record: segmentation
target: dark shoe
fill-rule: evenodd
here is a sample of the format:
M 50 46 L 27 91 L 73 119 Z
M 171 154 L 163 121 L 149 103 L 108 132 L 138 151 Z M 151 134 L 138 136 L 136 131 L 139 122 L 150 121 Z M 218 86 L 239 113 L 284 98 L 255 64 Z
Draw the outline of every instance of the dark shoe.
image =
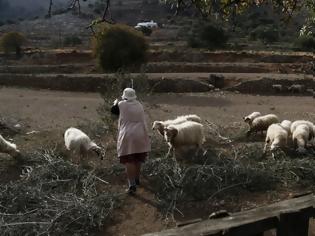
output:
M 130 186 L 126 191 L 127 194 L 134 194 L 136 191 L 136 186 Z
M 135 179 L 135 182 L 138 187 L 140 184 L 140 180 L 139 179 Z

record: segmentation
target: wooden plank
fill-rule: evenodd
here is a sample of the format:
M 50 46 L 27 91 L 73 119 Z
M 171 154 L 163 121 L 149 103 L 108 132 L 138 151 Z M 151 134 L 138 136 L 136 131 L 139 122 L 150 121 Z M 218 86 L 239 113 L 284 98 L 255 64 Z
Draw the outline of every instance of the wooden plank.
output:
M 200 218 L 196 218 L 198 219 L 187 220 L 187 221 L 179 222 L 175 225 L 178 227 L 180 227 L 195 223 L 200 222 L 203 220 Z
M 160 232 L 148 234 L 145 234 L 145 236 L 167 236 L 188 235 L 192 236 L 196 235 L 212 235 L 219 234 L 225 232 L 231 232 L 236 231 L 243 232 L 244 230 L 243 226 L 248 225 L 245 227 L 255 227 L 257 233 L 263 232 L 263 230 L 268 230 L 273 228 L 277 228 L 280 214 L 286 212 L 284 213 L 293 212 L 291 213 L 298 212 L 302 209 L 308 208 L 313 210 L 309 211 L 310 216 L 315 216 L 313 207 L 315 204 L 315 199 L 314 195 L 308 195 L 301 197 L 287 200 L 254 209 L 247 211 L 237 213 L 225 218 L 221 219 L 207 220 L 194 224 L 186 226 L 179 228 L 167 230 Z M 242 234 L 242 236 L 246 236 L 251 234 Z
M 302 209 L 300 211 L 296 212 L 291 212 L 281 213 L 280 216 L 280 220 L 279 225 L 277 229 L 277 236 L 308 236 L 309 220 L 309 219 L 312 214 L 313 210 L 312 206 L 308 208 Z
M 229 229 L 229 233 L 226 235 L 231 236 L 256 236 L 261 235 L 263 236 L 264 232 L 270 230 L 268 229 L 272 229 L 278 222 L 278 218 L 277 217 L 273 217 L 261 221 L 253 222 L 255 223 L 246 224 L 236 227 Z

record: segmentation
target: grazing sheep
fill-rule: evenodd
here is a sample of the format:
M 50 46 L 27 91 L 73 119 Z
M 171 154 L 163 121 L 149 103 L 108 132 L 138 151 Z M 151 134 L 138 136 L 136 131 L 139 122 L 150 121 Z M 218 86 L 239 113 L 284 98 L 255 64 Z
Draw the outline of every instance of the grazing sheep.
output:
M 92 151 L 95 152 L 103 161 L 104 155 L 102 151 L 102 148 L 93 142 L 85 133 L 80 130 L 76 128 L 71 127 L 66 130 L 64 134 L 64 139 L 66 148 L 76 154 L 79 155 L 81 161 L 81 157 L 85 157 L 86 158 L 88 154 L 88 152 Z
M 153 123 L 152 130 L 157 130 L 163 137 L 164 135 L 164 131 L 166 127 L 172 124 L 179 124 L 188 121 L 194 121 L 198 123 L 201 123 L 201 118 L 198 116 L 194 114 L 190 114 L 192 115 L 187 115 L 179 116 L 175 119 L 174 120 L 158 121 L 154 121 Z
M 3 153 L 5 153 L 11 155 L 9 156 L 16 157 L 20 155 L 20 151 L 17 148 L 16 144 L 10 142 L 5 139 L 4 139 L 2 135 L 0 135 L 0 152 Z
M 191 121 L 186 121 L 186 122 L 179 124 L 172 124 L 165 128 L 164 137 L 169 146 L 169 149 L 167 155 L 168 157 L 172 149 L 175 157 L 175 151 L 179 148 L 185 146 L 193 146 L 193 145 L 197 147 L 197 151 L 196 153 L 202 148 L 202 144 L 205 142 L 204 129 L 203 125 L 197 122 Z
M 264 149 L 264 155 L 267 151 L 267 146 L 270 145 L 270 149 L 272 153 L 273 158 L 275 149 L 280 148 L 282 148 L 286 146 L 290 131 L 291 121 L 285 120 L 280 123 L 270 125 L 267 130 Z
M 300 84 L 295 84 L 291 85 L 289 88 L 288 86 L 288 91 L 291 91 L 293 93 L 301 93 L 305 90 L 305 86 Z
M 308 140 L 312 139 L 314 136 L 313 137 L 313 132 L 307 124 L 301 124 L 297 126 L 292 134 L 292 138 L 294 147 L 297 151 L 301 153 L 305 153 L 306 151 L 306 147 Z
M 275 92 L 282 92 L 283 90 L 283 86 L 280 84 L 273 84 L 272 87 L 273 88 Z
M 250 115 L 243 117 L 244 122 L 248 123 L 249 124 L 256 118 L 262 115 L 261 114 L 260 112 L 252 112 Z
M 262 134 L 263 132 L 263 131 L 267 130 L 270 125 L 272 124 L 279 123 L 279 119 L 276 115 L 272 114 L 267 114 L 269 115 L 260 116 L 254 119 L 249 125 L 250 125 L 250 129 L 247 132 L 247 136 L 249 136 L 252 132 L 256 132 L 261 131 Z
M 311 136 L 315 136 L 315 131 L 314 124 L 312 122 L 304 120 L 296 120 L 298 121 L 294 121 L 292 124 L 290 130 L 292 134 L 298 126 L 302 124 L 304 124 L 308 126 L 310 128 Z

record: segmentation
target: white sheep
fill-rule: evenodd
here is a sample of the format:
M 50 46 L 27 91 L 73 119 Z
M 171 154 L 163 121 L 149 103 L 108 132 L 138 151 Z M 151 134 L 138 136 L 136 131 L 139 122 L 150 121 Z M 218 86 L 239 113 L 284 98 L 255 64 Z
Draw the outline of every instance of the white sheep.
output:
M 268 129 L 269 126 L 276 123 L 279 123 L 279 119 L 276 115 L 272 114 L 267 114 L 269 115 L 260 116 L 254 119 L 253 121 L 249 123 L 250 128 L 247 132 L 247 136 L 249 136 L 252 132 L 256 132 L 260 131 L 262 132 Z
M 280 84 L 273 84 L 272 87 L 276 92 L 282 92 L 283 90 L 283 86 Z
M 9 156 L 16 157 L 20 155 L 20 151 L 17 148 L 16 144 L 10 142 L 5 139 L 4 139 L 2 135 L 0 135 L 0 152 L 3 153 L 5 153 L 11 155 Z
M 314 137 L 312 134 L 313 134 L 313 132 L 307 124 L 301 124 L 297 126 L 292 134 L 292 138 L 294 147 L 298 152 L 303 153 L 306 151 L 306 146 L 308 141 Z
M 304 91 L 305 90 L 305 86 L 300 84 L 295 84 L 291 85 L 289 88 L 288 86 L 288 91 L 291 91 L 293 93 L 300 93 Z
M 194 114 L 189 114 L 191 115 L 185 115 L 179 116 L 175 119 L 174 120 L 158 121 L 154 121 L 153 123 L 152 130 L 156 130 L 163 136 L 164 136 L 164 132 L 165 128 L 172 124 L 179 124 L 188 121 L 194 121 L 200 123 L 201 123 L 201 118 L 198 116 Z
M 170 153 L 173 149 L 174 157 L 175 155 L 176 149 L 178 149 L 184 146 L 195 146 L 197 147 L 196 154 L 201 148 L 202 150 L 202 144 L 205 142 L 204 127 L 203 125 L 197 122 L 191 121 L 186 121 L 186 122 L 179 124 L 172 124 L 165 128 L 164 137 L 169 146 L 169 149 L 167 155 L 168 157 Z
M 64 134 L 64 139 L 66 148 L 70 151 L 77 155 L 79 155 L 80 159 L 80 161 L 82 157 L 86 158 L 89 152 L 91 151 L 95 152 L 102 160 L 104 156 L 102 148 L 92 141 L 91 140 L 85 133 L 80 130 L 76 128 L 71 127 L 66 130 Z
M 311 133 L 310 134 L 311 136 L 315 136 L 315 128 L 313 123 L 309 121 L 305 120 L 296 120 L 298 121 L 294 121 L 292 124 L 290 129 L 291 133 L 292 134 L 299 125 L 304 124 L 308 126 L 310 130 Z
M 274 156 L 274 151 L 278 148 L 282 148 L 286 146 L 287 144 L 288 138 L 290 134 L 291 121 L 287 120 L 285 120 L 280 123 L 274 124 L 272 124 L 268 127 L 265 142 L 264 151 L 264 155 L 267 151 L 267 146 L 270 145 L 270 149 L 272 153 L 273 158 Z
M 249 124 L 256 118 L 262 115 L 261 114 L 260 112 L 253 112 L 247 116 L 243 117 L 244 122 L 245 122 Z

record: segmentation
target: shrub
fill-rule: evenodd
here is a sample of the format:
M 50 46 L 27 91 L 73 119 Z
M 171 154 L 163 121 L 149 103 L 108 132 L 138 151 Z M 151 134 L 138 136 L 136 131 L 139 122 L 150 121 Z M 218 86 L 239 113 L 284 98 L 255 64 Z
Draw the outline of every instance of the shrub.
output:
M 212 25 L 204 25 L 199 28 L 188 40 L 188 44 L 192 47 L 205 47 L 210 49 L 223 48 L 225 47 L 228 40 L 228 36 L 222 28 L 216 27 Z
M 64 43 L 63 41 L 64 46 L 74 46 L 82 44 L 82 40 L 77 36 L 73 35 L 72 36 L 68 36 L 64 38 Z
M 305 50 L 309 50 L 314 51 L 315 49 L 315 38 L 311 35 L 304 35 L 299 37 L 298 37 L 295 42 L 294 45 L 299 49 Z
M 15 32 L 10 32 L 3 35 L 0 40 L 0 48 L 6 53 L 13 52 L 17 53 L 15 54 L 20 56 L 22 48 L 21 50 L 22 45 L 26 43 L 26 39 L 21 33 Z
M 222 28 L 219 28 L 211 25 L 207 25 L 202 29 L 201 36 L 201 40 L 205 43 L 207 47 L 212 48 L 220 48 L 224 47 L 228 39 L 228 37 Z
M 112 72 L 122 68 L 127 69 L 138 67 L 146 61 L 146 54 L 148 47 L 148 45 L 144 37 L 141 33 L 130 27 L 121 25 L 114 25 L 103 29 L 99 32 L 97 34 L 93 44 L 93 54 L 97 59 L 100 66 L 103 70 Z
M 275 42 L 279 40 L 279 31 L 272 26 L 263 27 L 265 26 L 259 26 L 250 32 L 250 39 L 255 40 L 260 40 L 264 43 L 270 43 Z

